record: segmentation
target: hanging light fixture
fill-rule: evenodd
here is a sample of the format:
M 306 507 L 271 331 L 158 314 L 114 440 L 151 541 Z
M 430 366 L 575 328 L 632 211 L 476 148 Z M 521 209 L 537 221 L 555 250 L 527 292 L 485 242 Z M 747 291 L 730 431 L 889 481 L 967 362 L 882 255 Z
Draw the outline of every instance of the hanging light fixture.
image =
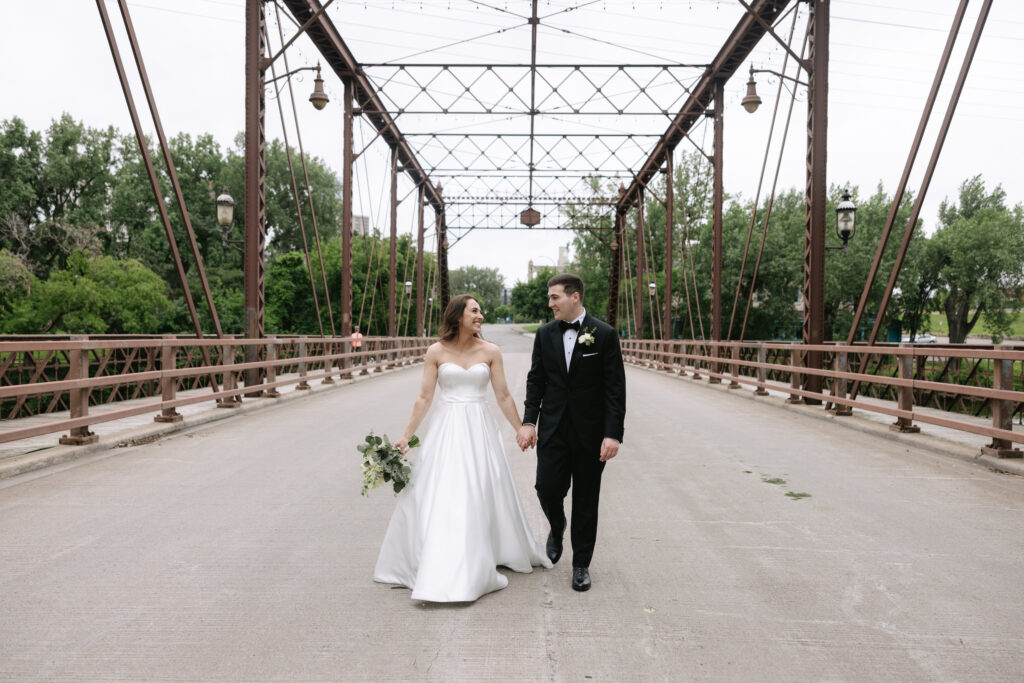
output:
M 747 92 L 741 103 L 745 110 L 749 113 L 754 113 L 762 102 L 756 91 L 756 83 L 754 79 L 754 70 L 751 64 L 749 79 L 747 83 Z
M 317 110 L 323 110 L 330 100 L 324 91 L 320 65 L 318 64 L 316 68 L 316 77 L 314 81 L 314 92 L 309 96 L 309 100 Z

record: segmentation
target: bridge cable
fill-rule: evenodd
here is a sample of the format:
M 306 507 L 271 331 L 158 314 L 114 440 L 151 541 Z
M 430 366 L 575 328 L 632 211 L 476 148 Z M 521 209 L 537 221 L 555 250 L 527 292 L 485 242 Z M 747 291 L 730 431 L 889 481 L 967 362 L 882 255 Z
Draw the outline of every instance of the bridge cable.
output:
M 321 278 L 328 310 L 328 315 L 333 337 L 337 334 L 334 322 L 330 293 L 326 277 L 321 238 L 312 193 L 312 189 L 304 150 L 292 83 L 290 78 L 286 79 L 293 112 L 300 160 L 303 170 L 307 198 L 314 231 L 314 236 L 321 273 Z M 275 3 L 275 10 L 280 38 L 283 44 L 283 35 L 278 4 Z M 289 72 L 288 56 L 286 52 L 282 54 L 284 61 L 285 71 Z M 310 261 L 307 253 L 307 266 Z M 317 297 L 314 293 L 314 302 Z M 318 310 L 318 320 L 320 315 Z
M 746 329 L 754 294 L 756 290 L 756 284 L 767 235 L 770 217 L 772 213 L 778 180 L 796 98 L 795 88 L 792 93 L 780 147 L 778 160 L 772 187 L 766 207 L 763 222 L 761 241 L 751 280 L 743 321 L 740 330 L 740 342 L 744 339 Z M 802 59 L 807 45 L 807 38 L 806 35 L 800 55 Z M 785 73 L 785 66 L 782 72 Z
M 288 136 L 287 127 L 281 102 L 282 86 L 276 80 L 276 69 L 272 63 L 270 67 L 271 75 L 274 80 L 275 97 L 281 121 L 286 154 L 299 226 L 305 260 L 309 277 L 309 281 L 318 324 L 321 338 L 324 336 L 324 330 L 311 262 L 307 238 L 305 230 L 300 197 L 298 190 L 290 143 Z M 264 40 L 270 45 L 268 32 L 265 25 L 263 29 Z M 287 76 L 284 80 L 290 80 Z
M 784 78 L 779 76 L 779 83 L 768 135 L 758 183 L 753 204 L 734 297 L 726 339 L 732 339 L 732 333 L 738 305 L 754 227 L 756 222 L 761 192 L 764 184 L 765 174 L 773 140 L 783 85 Z M 787 43 L 788 47 L 792 44 L 797 19 L 799 12 L 793 12 L 793 18 Z M 781 72 L 784 76 L 787 71 L 790 55 L 788 49 L 784 54 Z M 807 34 L 803 43 L 806 47 Z

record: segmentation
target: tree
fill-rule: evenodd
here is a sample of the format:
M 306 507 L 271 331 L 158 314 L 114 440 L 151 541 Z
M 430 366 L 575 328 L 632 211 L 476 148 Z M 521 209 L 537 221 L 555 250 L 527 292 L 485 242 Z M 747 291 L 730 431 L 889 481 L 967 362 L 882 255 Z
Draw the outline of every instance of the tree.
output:
M 46 280 L 33 287 L 31 293 L 16 302 L 12 313 L 4 322 L 4 332 L 19 334 L 59 333 L 66 334 L 134 334 L 167 332 L 174 312 L 173 304 L 166 295 L 166 286 L 160 277 L 135 260 L 119 261 L 109 256 L 89 258 L 84 252 L 73 252 L 68 260 L 68 268 L 54 273 Z
M 467 266 L 449 271 L 450 290 L 453 295 L 462 294 L 471 294 L 478 297 L 486 316 L 492 318 L 487 322 L 493 322 L 494 311 L 502 302 L 502 296 L 504 288 L 504 281 L 498 268 L 485 268 L 473 266 Z
M 528 282 L 517 282 L 511 293 L 511 306 L 514 312 L 514 316 L 517 321 L 546 321 L 551 319 L 551 313 L 548 307 L 547 292 L 548 292 L 547 281 L 556 274 L 555 269 L 547 267 L 541 267 L 536 273 L 533 279 Z
M 988 193 L 979 175 L 964 181 L 960 188 L 959 202 L 942 201 L 939 212 L 940 226 L 931 239 L 937 252 L 933 262 L 939 266 L 938 279 L 941 290 L 941 304 L 946 315 L 951 343 L 963 343 L 970 332 L 983 316 L 995 337 L 1007 334 L 1017 313 L 1022 309 L 1024 292 L 1024 207 L 1019 204 L 1012 209 L 1005 207 L 1005 193 L 1000 185 Z

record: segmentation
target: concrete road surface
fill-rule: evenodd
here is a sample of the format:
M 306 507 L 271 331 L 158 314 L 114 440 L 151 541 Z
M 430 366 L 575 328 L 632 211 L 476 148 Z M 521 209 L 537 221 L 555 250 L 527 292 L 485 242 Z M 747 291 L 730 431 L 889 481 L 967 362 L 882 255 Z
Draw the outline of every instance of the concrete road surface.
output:
M 397 435 L 406 422 L 421 371 L 413 368 L 129 449 L 6 481 L 0 486 L 0 680 L 237 680 L 241 681 L 426 680 L 622 681 L 681 680 L 1018 681 L 1024 679 L 1024 480 L 848 429 L 693 382 L 629 368 L 626 443 L 605 474 L 598 544 L 589 594 L 571 591 L 568 557 L 553 569 L 510 575 L 510 587 L 469 604 L 435 605 L 410 601 L 409 591 L 372 583 L 371 572 L 395 499 L 384 489 L 360 498 L 359 456 L 354 447 L 370 428 Z M 504 347 L 510 384 L 521 400 L 532 340 L 492 326 L 484 332 Z M 518 453 L 510 426 L 505 439 L 535 534 L 543 539 L 546 530 L 532 488 L 535 455 Z

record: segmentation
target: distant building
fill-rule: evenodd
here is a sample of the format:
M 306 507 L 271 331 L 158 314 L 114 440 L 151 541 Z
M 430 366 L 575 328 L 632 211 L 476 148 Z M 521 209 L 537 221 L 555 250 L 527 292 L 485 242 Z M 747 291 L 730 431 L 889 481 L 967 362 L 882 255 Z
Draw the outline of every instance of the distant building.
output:
M 553 265 L 556 271 L 560 273 L 572 271 L 575 264 L 569 260 L 569 250 L 568 246 L 559 247 L 558 260 Z M 552 267 L 542 264 L 535 266 L 533 259 L 528 260 L 528 273 L 527 282 L 532 281 L 541 267 Z
M 368 216 L 353 215 L 353 235 L 367 236 L 371 231 L 370 220 Z

